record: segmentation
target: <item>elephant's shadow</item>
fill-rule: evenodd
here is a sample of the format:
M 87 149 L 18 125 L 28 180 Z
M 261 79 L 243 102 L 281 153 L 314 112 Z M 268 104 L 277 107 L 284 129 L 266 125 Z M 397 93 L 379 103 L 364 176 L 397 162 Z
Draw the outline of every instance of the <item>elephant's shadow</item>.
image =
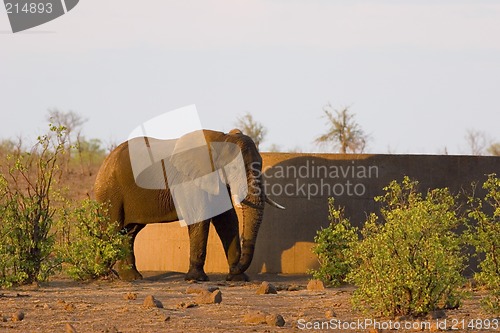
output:
M 317 231 L 329 225 L 328 214 L 328 197 L 335 197 L 335 203 L 345 207 L 346 215 L 350 216 L 353 223 L 359 226 L 366 218 L 367 212 L 374 210 L 373 194 L 369 190 L 361 196 L 354 198 L 347 195 L 335 196 L 332 189 L 335 184 L 346 181 L 349 177 L 339 179 L 328 169 L 331 165 L 348 167 L 352 165 L 352 160 L 332 160 L 320 157 L 308 156 L 302 156 L 290 159 L 286 159 L 263 171 L 264 180 L 267 184 L 265 188 L 267 194 L 278 202 L 286 207 L 284 211 L 266 207 L 263 220 L 257 240 L 254 258 L 249 273 L 304 273 L 309 269 L 318 267 L 318 260 L 312 249 Z M 364 164 L 369 162 L 365 160 L 359 163 Z M 318 189 L 313 185 L 308 184 L 316 184 Z

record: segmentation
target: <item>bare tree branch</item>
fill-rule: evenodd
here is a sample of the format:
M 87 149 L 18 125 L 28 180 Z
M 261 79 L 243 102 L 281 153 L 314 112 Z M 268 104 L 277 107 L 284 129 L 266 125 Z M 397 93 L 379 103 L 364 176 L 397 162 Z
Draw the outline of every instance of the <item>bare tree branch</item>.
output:
M 347 107 L 340 111 L 333 108 L 329 102 L 323 109 L 324 113 L 324 117 L 327 121 L 328 130 L 325 134 L 321 135 L 315 139 L 315 143 L 319 145 L 331 145 L 334 149 L 338 149 L 340 153 L 345 153 L 349 152 L 358 153 L 363 152 L 366 146 L 368 137 L 361 128 L 359 124 L 354 119 L 354 114 L 349 113 L 349 108 Z
M 466 133 L 465 139 L 469 147 L 470 153 L 472 155 L 481 156 L 479 155 L 484 155 L 486 147 L 488 146 L 489 140 L 485 132 L 479 131 L 479 130 L 469 129 Z
M 267 130 L 262 123 L 254 120 L 252 115 L 248 112 L 241 117 L 238 117 L 235 126 L 239 129 L 246 135 L 252 138 L 258 149 L 264 139 L 267 133 Z

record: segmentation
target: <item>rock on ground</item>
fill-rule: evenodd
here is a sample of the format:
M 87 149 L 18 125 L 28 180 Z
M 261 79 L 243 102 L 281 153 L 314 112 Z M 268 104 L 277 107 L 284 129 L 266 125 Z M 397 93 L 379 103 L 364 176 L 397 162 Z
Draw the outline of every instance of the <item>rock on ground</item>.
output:
M 194 302 L 181 302 L 176 305 L 177 310 L 178 309 L 183 309 L 192 308 L 198 306 L 198 304 Z
M 143 303 L 144 306 L 146 307 L 150 307 L 163 308 L 163 306 L 162 302 L 156 299 L 155 298 L 153 295 L 147 295 Z
M 129 292 L 125 294 L 123 295 L 125 296 L 123 296 L 125 300 L 136 300 L 138 295 L 136 294 L 138 293 Z
M 18 311 L 12 315 L 11 320 L 14 322 L 21 321 L 23 320 L 25 316 L 24 312 L 20 311 Z
M 335 311 L 333 310 L 329 310 L 325 311 L 325 317 L 328 319 L 335 318 L 337 315 Z
M 272 326 L 277 326 L 281 327 L 285 325 L 285 321 L 283 317 L 279 314 L 268 314 L 264 312 L 258 311 L 254 311 L 256 312 L 251 312 L 244 315 L 243 320 L 244 323 L 251 324 L 266 324 Z
M 271 314 L 267 316 L 266 317 L 266 323 L 271 326 L 276 326 L 281 327 L 285 325 L 285 321 L 283 317 L 279 314 Z
M 210 292 L 207 290 L 197 295 L 196 302 L 199 304 L 218 304 L 222 302 L 222 295 L 221 291 L 217 289 L 212 292 Z
M 257 290 L 256 294 L 277 294 L 277 290 L 275 286 L 265 281 L 264 281 Z
M 320 280 L 309 280 L 307 287 L 307 290 L 314 291 L 324 290 L 325 288 L 323 282 Z

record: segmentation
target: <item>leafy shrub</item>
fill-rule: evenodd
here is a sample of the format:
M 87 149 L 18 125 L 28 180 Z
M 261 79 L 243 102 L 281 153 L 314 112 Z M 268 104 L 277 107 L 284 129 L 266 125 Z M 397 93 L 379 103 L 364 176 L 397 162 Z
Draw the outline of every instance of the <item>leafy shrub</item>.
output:
M 345 279 L 350 270 L 352 263 L 352 257 L 350 251 L 352 244 L 358 240 L 357 228 L 353 227 L 348 219 L 344 215 L 344 210 L 340 207 L 335 207 L 333 198 L 329 198 L 329 219 L 330 223 L 328 227 L 318 231 L 314 239 L 316 244 L 312 251 L 317 255 L 320 265 L 319 270 L 312 270 L 309 272 L 315 279 L 319 279 L 333 286 L 340 285 Z
M 39 137 L 36 145 L 28 152 L 17 151 L 14 155 L 8 155 L 3 170 L 8 170 L 0 175 L 0 286 L 7 287 L 17 284 L 29 283 L 44 280 L 58 267 L 59 262 L 52 254 L 54 239 L 52 228 L 54 221 L 53 217 L 56 210 L 52 202 L 54 190 L 55 176 L 58 170 L 58 160 L 63 151 L 63 143 L 62 139 L 64 128 L 51 125 L 49 134 Z
M 466 233 L 469 244 L 474 246 L 476 253 L 481 254 L 484 258 L 479 264 L 481 271 L 475 274 L 475 279 L 480 283 L 490 290 L 490 294 L 483 299 L 483 305 L 489 310 L 496 313 L 500 313 L 500 179 L 495 174 L 491 174 L 482 186 L 487 192 L 484 199 L 471 196 L 468 203 L 472 206 L 469 215 L 476 223 L 473 225 L 469 225 Z
M 406 178 L 400 183 L 394 181 L 384 188 L 385 195 L 376 197 L 376 201 L 381 203 L 380 217 L 374 214 L 370 215 L 362 231 L 362 238 L 353 248 L 353 255 L 357 260 L 357 264 L 347 276 L 347 280 L 358 286 L 352 299 L 356 308 L 375 311 L 382 315 L 423 315 L 434 309 L 453 306 L 458 306 L 463 294 L 460 289 L 464 281 L 461 273 L 464 267 L 464 258 L 461 239 L 454 230 L 464 221 L 458 215 L 454 198 L 446 188 L 430 190 L 425 197 L 417 191 L 418 182 Z
M 73 278 L 79 280 L 93 279 L 109 275 L 112 271 L 112 267 L 117 260 L 124 259 L 128 254 L 128 247 L 125 245 L 129 238 L 121 232 L 118 223 L 110 221 L 107 212 L 107 205 L 99 203 L 93 200 L 87 199 L 82 202 L 80 206 L 68 211 L 62 216 L 60 225 L 61 235 L 60 243 L 58 247 L 58 254 L 64 263 L 64 270 Z

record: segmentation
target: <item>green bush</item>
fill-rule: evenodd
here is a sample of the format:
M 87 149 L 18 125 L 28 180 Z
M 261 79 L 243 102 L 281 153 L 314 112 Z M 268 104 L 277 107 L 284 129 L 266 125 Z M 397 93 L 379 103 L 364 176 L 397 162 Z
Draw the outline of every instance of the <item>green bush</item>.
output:
M 328 227 L 318 231 L 314 239 L 316 244 L 313 249 L 318 258 L 320 266 L 318 270 L 312 270 L 309 272 L 315 279 L 319 279 L 330 285 L 336 286 L 341 284 L 345 279 L 352 265 L 352 257 L 350 251 L 352 244 L 358 241 L 357 228 L 353 227 L 348 219 L 344 215 L 344 210 L 340 207 L 335 207 L 333 198 L 329 198 L 329 219 L 330 223 Z
M 482 186 L 487 192 L 484 199 L 471 196 L 468 203 L 472 206 L 469 215 L 476 223 L 470 224 L 466 233 L 469 244 L 473 245 L 477 254 L 484 258 L 479 264 L 481 271 L 475 274 L 475 279 L 481 284 L 490 290 L 490 294 L 482 300 L 486 309 L 495 313 L 500 313 L 500 179 L 495 174 L 491 174 Z
M 110 222 L 105 205 L 89 199 L 85 199 L 80 206 L 66 212 L 61 218 L 61 224 L 59 227 L 61 234 L 57 252 L 64 264 L 64 270 L 73 278 L 79 280 L 84 280 L 93 279 L 109 275 L 112 271 L 112 267 L 117 260 L 124 259 L 128 254 L 128 247 L 124 245 L 129 241 L 128 236 L 120 232 L 119 226 L 117 222 Z
M 425 197 L 417 191 L 418 182 L 406 178 L 400 183 L 394 181 L 384 188 L 386 195 L 375 197 L 376 201 L 381 203 L 380 217 L 374 214 L 370 215 L 362 231 L 362 239 L 353 246 L 352 257 L 357 259 L 357 264 L 347 276 L 347 280 L 359 287 L 353 294 L 353 302 L 356 308 L 373 311 L 386 316 L 406 315 L 421 316 L 435 309 L 458 306 L 463 295 L 460 289 L 465 280 L 461 275 L 465 257 L 462 253 L 461 237 L 455 231 L 464 221 L 458 215 L 454 197 L 449 193 L 448 189 L 438 189 L 430 190 Z
M 28 152 L 18 151 L 7 156 L 2 167 L 3 173 L 0 174 L 0 286 L 7 287 L 18 284 L 25 284 L 44 280 L 59 266 L 59 262 L 52 254 L 54 242 L 53 226 L 56 209 L 53 204 L 55 176 L 59 168 L 58 162 L 63 150 L 64 143 L 62 139 L 65 128 L 50 125 L 50 133 L 39 137 L 36 145 Z

